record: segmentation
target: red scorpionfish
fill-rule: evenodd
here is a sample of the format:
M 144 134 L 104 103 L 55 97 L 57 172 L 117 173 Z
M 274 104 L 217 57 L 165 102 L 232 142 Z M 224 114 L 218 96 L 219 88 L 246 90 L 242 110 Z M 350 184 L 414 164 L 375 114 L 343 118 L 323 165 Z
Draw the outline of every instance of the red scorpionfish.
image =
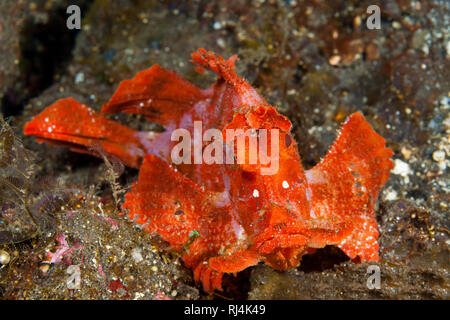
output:
M 192 269 L 195 280 L 202 283 L 205 291 L 222 290 L 223 273 L 236 273 L 262 261 L 279 271 L 297 266 L 303 256 L 327 245 L 336 245 L 352 259 L 363 261 L 378 261 L 378 228 L 375 218 L 374 205 L 381 187 L 386 183 L 393 163 L 388 159 L 394 154 L 385 145 L 385 140 L 373 130 L 361 113 L 357 112 L 347 118 L 328 154 L 313 168 L 307 171 L 303 169 L 296 142 L 292 136 L 290 121 L 271 106 L 246 82 L 235 74 L 236 54 L 227 60 L 201 48 L 191 55 L 199 72 L 208 69 L 217 73 L 219 79 L 210 87 L 202 90 L 173 72 L 156 65 L 135 75 L 134 79 L 122 81 L 110 101 L 103 106 L 102 113 L 126 112 L 144 115 L 148 120 L 159 123 L 166 128 L 162 133 L 136 131 L 107 118 L 72 98 L 58 100 L 25 125 L 24 134 L 36 136 L 37 141 L 67 146 L 76 152 L 93 153 L 92 146 L 100 144 L 106 154 L 119 158 L 125 165 L 140 169 L 139 177 L 127 194 L 123 209 L 147 231 L 158 235 L 180 253 L 185 266 Z M 242 161 L 235 164 L 173 163 L 171 153 L 178 141 L 172 141 L 171 136 L 175 129 L 182 128 L 196 136 L 194 121 L 201 121 L 200 130 L 217 129 L 223 132 L 223 140 L 236 152 L 236 141 L 249 130 L 256 135 L 263 129 L 272 130 L 277 129 L 278 136 L 266 139 L 278 147 L 278 170 L 272 174 L 261 174 L 267 163 Z M 229 138 L 225 133 L 227 129 L 234 129 L 237 134 Z M 242 157 L 248 160 L 247 145 Z M 200 141 L 200 147 L 206 148 L 205 142 Z M 199 142 L 194 138 L 193 145 Z

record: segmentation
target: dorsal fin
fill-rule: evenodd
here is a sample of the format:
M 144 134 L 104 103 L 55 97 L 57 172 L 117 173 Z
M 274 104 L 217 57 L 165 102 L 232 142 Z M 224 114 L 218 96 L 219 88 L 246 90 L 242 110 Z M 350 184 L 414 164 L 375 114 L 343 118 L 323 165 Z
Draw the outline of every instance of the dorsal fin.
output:
M 245 83 L 243 79 L 237 76 L 235 72 L 235 62 L 238 58 L 237 54 L 232 56 L 227 60 L 223 59 L 220 55 L 216 55 L 213 51 L 207 51 L 203 48 L 199 48 L 199 49 L 191 54 L 192 62 L 198 65 L 197 71 L 203 72 L 203 68 L 210 70 L 218 74 L 218 76 L 222 78 L 229 83 L 236 87 Z

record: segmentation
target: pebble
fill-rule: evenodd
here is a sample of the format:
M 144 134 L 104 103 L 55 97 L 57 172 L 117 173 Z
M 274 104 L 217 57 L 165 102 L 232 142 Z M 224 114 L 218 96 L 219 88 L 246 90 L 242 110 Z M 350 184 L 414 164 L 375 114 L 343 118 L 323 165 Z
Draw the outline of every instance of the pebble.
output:
M 411 174 L 411 170 L 408 163 L 405 162 L 399 159 L 395 159 L 394 162 L 394 167 L 392 171 L 393 174 L 400 175 L 404 177 L 409 176 L 407 175 Z
M 399 22 L 395 21 L 392 23 L 392 27 L 395 29 L 400 29 L 401 28 L 401 24 Z
M 450 55 L 450 40 L 448 41 L 447 41 L 446 45 L 446 49 L 447 57 L 449 57 Z
M 144 260 L 142 256 L 141 251 L 139 248 L 135 248 L 131 251 L 131 255 L 133 259 L 136 262 L 134 263 L 138 263 Z
M 216 42 L 219 47 L 224 48 L 226 47 L 226 43 L 224 39 L 222 38 L 218 38 Z
M 438 150 L 433 152 L 432 157 L 436 162 L 441 162 L 445 160 L 445 155 L 446 157 L 445 151 L 441 150 Z
M 329 63 L 330 65 L 334 66 L 338 65 L 341 60 L 341 57 L 339 55 L 335 55 L 331 57 L 330 56 Z
M 3 250 L 0 250 L 0 264 L 3 265 L 7 265 L 10 261 L 10 257 L 9 253 Z
M 401 150 L 401 152 L 405 159 L 408 160 L 410 157 L 412 153 L 411 150 L 410 150 L 403 146 Z
M 76 74 L 75 79 L 75 84 L 78 84 L 84 82 L 85 76 L 84 78 L 84 73 L 80 72 Z
M 42 264 L 39 268 L 42 273 L 45 274 L 47 273 L 50 267 L 50 265 L 48 264 Z
M 398 197 L 398 195 L 396 191 L 394 190 L 390 190 L 385 193 L 385 200 L 390 201 L 396 200 Z

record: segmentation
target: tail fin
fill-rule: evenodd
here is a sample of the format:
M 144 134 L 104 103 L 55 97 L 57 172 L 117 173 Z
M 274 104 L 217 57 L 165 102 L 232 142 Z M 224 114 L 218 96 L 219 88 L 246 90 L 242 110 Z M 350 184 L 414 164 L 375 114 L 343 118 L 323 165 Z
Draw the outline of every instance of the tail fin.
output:
M 232 233 L 228 234 L 230 218 L 227 207 L 217 204 L 217 195 L 205 190 L 178 171 L 173 169 L 168 163 L 154 155 L 147 155 L 140 170 L 138 181 L 134 184 L 130 192 L 126 193 L 126 200 L 122 208 L 128 209 L 130 219 L 137 219 L 136 223 L 143 225 L 146 231 L 157 233 L 175 249 L 181 249 L 189 240 L 191 232 L 199 232 L 199 238 L 190 247 L 192 255 L 201 254 L 216 249 L 225 243 L 233 240 Z M 223 234 L 217 234 L 210 230 L 221 230 Z M 204 244 L 205 248 L 197 247 L 200 243 Z
M 205 91 L 190 83 L 174 72 L 161 67 L 157 64 L 148 69 L 137 73 L 133 79 L 125 80 L 121 82 L 117 90 L 109 101 L 102 107 L 102 113 L 106 113 L 125 112 L 145 115 L 148 120 L 158 122 L 164 125 L 169 121 L 181 118 L 182 114 L 193 107 L 199 101 L 209 97 Z
M 126 201 L 122 207 L 128 210 L 130 220 L 137 219 L 136 223 L 143 225 L 146 231 L 159 233 L 163 239 L 171 244 L 171 246 L 177 249 L 181 249 L 184 244 L 188 242 L 190 233 L 198 229 L 198 224 L 201 217 L 198 211 L 192 210 L 197 206 L 202 207 L 207 197 L 205 192 L 201 191 L 199 186 L 179 172 L 175 171 L 168 163 L 153 155 L 146 156 L 140 171 L 138 180 L 133 186 L 130 192 L 126 193 Z
M 380 190 L 387 180 L 393 165 L 389 158 L 394 154 L 391 150 L 385 147 L 385 140 L 373 130 L 360 112 L 351 115 L 344 124 L 337 139 L 328 153 L 320 163 L 306 172 L 312 209 L 311 213 L 315 218 L 326 219 L 338 218 L 351 220 L 356 227 L 350 236 L 342 241 L 338 246 L 352 259 L 359 255 L 361 260 L 378 260 L 378 230 L 375 218 L 374 206 Z
M 90 108 L 72 98 L 58 100 L 52 105 L 48 107 L 24 126 L 24 135 L 35 135 L 38 142 L 49 142 L 53 144 L 66 146 L 77 152 L 99 155 L 91 148 L 100 144 L 105 153 L 116 156 L 127 166 L 138 168 L 145 154 L 145 150 L 136 134 L 137 132 L 112 120 L 105 118 Z

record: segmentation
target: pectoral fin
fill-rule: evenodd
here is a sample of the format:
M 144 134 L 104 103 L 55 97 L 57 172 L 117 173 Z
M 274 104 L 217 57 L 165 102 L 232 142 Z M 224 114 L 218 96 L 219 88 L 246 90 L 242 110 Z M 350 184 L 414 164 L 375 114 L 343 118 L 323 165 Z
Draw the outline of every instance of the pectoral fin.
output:
M 350 219 L 354 226 L 353 232 L 337 245 L 351 258 L 358 256 L 363 260 L 378 260 L 378 229 L 375 217 L 374 207 L 379 191 L 386 182 L 393 164 L 389 159 L 393 154 L 391 150 L 385 147 L 385 140 L 373 130 L 360 112 L 353 114 L 347 119 L 330 151 L 320 163 L 306 173 L 309 188 L 308 195 L 311 202 L 311 217 L 331 221 L 337 218 L 341 220 Z

